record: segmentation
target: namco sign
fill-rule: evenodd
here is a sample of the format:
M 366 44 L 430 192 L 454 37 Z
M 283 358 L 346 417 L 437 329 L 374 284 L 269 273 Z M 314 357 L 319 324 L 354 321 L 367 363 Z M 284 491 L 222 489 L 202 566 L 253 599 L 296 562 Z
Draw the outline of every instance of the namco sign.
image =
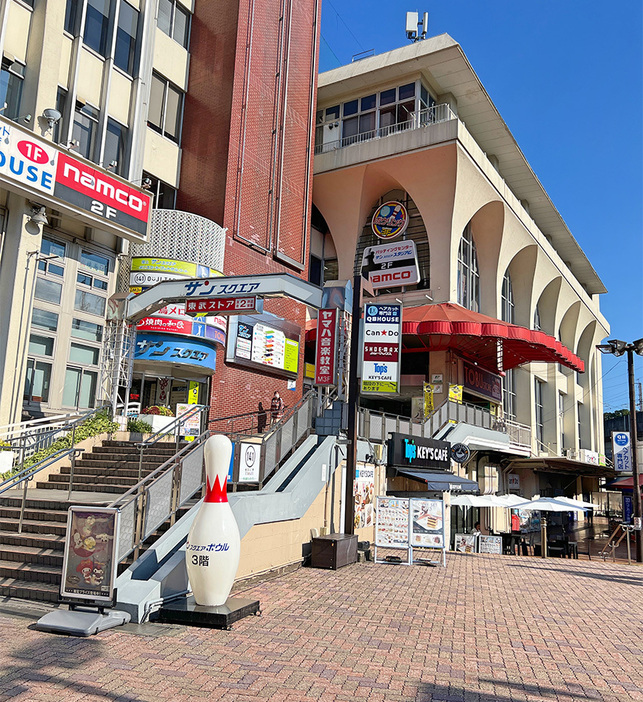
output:
M 27 131 L 0 116 L 0 183 L 10 189 L 17 190 L 28 197 L 37 197 L 42 200 L 42 194 L 60 201 L 53 203 L 42 202 L 66 210 L 91 224 L 102 226 L 118 235 L 139 240 L 146 238 L 151 207 L 150 194 L 133 187 L 129 183 L 68 154 L 52 143 L 37 138 Z

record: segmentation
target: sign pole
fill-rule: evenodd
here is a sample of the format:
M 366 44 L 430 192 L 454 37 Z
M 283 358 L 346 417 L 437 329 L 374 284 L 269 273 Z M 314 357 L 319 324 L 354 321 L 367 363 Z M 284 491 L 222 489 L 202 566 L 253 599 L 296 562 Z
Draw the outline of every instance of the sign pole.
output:
M 630 418 L 631 446 L 633 481 L 633 525 L 640 525 L 642 515 L 641 494 L 640 478 L 637 451 L 638 442 L 637 431 L 637 419 L 635 399 L 635 394 L 633 348 L 627 348 Z M 636 538 L 636 544 L 635 553 L 637 562 L 643 562 L 643 543 L 641 529 L 639 528 L 635 530 Z
M 348 418 L 347 435 L 348 443 L 346 456 L 345 511 L 344 534 L 354 534 L 354 497 L 353 493 L 356 470 L 357 446 L 357 428 L 359 397 L 358 372 L 359 352 L 359 339 L 361 307 L 362 279 L 361 275 L 355 275 L 353 281 L 353 293 L 352 316 L 350 344 L 350 361 L 348 391 Z

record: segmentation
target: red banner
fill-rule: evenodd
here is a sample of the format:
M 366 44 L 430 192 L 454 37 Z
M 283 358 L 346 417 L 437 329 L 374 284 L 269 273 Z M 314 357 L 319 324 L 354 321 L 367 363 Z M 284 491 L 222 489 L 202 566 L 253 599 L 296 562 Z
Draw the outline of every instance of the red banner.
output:
M 315 378 L 315 385 L 336 385 L 336 367 L 337 325 L 337 309 L 319 309 L 318 319 L 316 349 Z
M 398 361 L 399 349 L 398 343 L 391 344 L 385 343 L 372 343 L 364 342 L 364 360 L 369 361 Z

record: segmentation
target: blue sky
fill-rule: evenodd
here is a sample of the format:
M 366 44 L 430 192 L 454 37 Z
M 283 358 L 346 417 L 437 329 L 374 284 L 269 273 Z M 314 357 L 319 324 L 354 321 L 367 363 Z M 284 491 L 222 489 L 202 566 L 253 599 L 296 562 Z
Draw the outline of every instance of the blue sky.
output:
M 547 192 L 609 291 L 601 300 L 601 308 L 611 327 L 611 337 L 631 341 L 643 337 L 643 95 L 642 3 L 638 0 L 619 0 L 615 3 L 569 0 L 434 0 L 419 6 L 388 0 L 322 0 L 321 72 L 351 62 L 353 55 L 373 49 L 376 54 L 405 45 L 405 11 L 429 12 L 429 36 L 447 33 L 458 41 Z M 604 356 L 603 365 L 605 412 L 629 406 L 626 357 Z M 635 381 L 643 381 L 643 357 L 635 356 Z

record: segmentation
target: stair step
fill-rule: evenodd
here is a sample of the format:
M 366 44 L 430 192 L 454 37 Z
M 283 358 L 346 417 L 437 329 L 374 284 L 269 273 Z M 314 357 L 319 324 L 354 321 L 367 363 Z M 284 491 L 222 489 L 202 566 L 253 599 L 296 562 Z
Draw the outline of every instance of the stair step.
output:
M 26 506 L 24 513 L 24 518 L 37 521 L 44 518 L 49 521 L 57 521 L 66 523 L 68 510 L 50 510 L 44 511 L 41 509 L 30 509 Z M 0 506 L 0 519 L 14 519 L 19 520 L 20 516 L 20 506 Z
M 118 475 L 114 476 L 101 476 L 98 481 L 95 476 L 79 475 L 74 474 L 73 486 L 83 486 L 86 488 L 95 484 L 104 485 L 111 485 L 126 486 L 130 487 L 137 484 L 138 480 L 137 477 L 130 478 Z M 49 475 L 49 482 L 54 483 L 62 483 L 67 488 L 69 484 L 69 477 L 64 475 L 56 474 Z
M 35 563 L 57 567 L 61 570 L 63 562 L 63 549 L 45 548 L 39 547 L 0 543 L 0 561 L 7 561 L 31 563 Z
M 3 549 L 8 546 L 15 546 L 24 549 L 28 549 L 33 548 L 41 550 L 51 550 L 62 553 L 64 549 L 65 540 L 64 535 L 54 534 L 39 534 L 24 532 L 20 534 L 15 531 L 10 531 L 4 530 L 0 532 L 0 543 Z
M 9 597 L 15 597 L 33 600 L 37 600 L 55 602 L 59 602 L 59 586 L 53 583 L 39 582 L 31 582 L 20 578 L 4 577 L 0 577 L 0 596 Z
M 61 568 L 57 568 L 47 565 L 36 563 L 19 563 L 19 562 L 0 559 L 0 578 L 19 578 L 26 581 L 34 582 L 59 584 L 62 576 Z
M 64 536 L 66 532 L 66 524 L 53 521 L 46 521 L 28 520 L 23 520 L 22 529 L 23 533 L 38 534 L 52 534 Z M 17 533 L 19 524 L 17 520 L 0 519 L 0 532 L 5 531 Z
M 100 492 L 114 494 L 125 493 L 132 485 L 123 486 L 115 485 L 88 484 L 79 485 L 74 482 L 73 489 L 76 492 L 88 492 L 93 493 Z M 38 482 L 36 488 L 41 489 L 56 490 L 67 493 L 68 489 L 68 483 Z M 83 504 L 82 500 L 76 499 L 74 504 Z M 92 502 L 92 505 L 97 505 L 101 503 Z
M 76 465 L 74 472 L 75 477 L 80 475 L 101 477 L 104 476 L 118 477 L 116 476 L 133 477 L 138 478 L 138 466 L 134 468 L 111 467 L 107 466 L 100 467 L 85 467 Z M 68 477 L 70 474 L 70 467 L 62 467 L 61 474 Z M 141 476 L 145 477 L 150 474 L 154 470 L 144 468 L 141 472 Z
M 103 459 L 86 458 L 76 460 L 76 467 L 92 468 L 104 470 L 108 468 L 120 469 L 121 468 L 138 470 L 139 463 L 138 460 L 112 460 L 107 458 Z M 143 470 L 150 470 L 163 464 L 166 460 L 152 461 L 147 460 L 142 463 Z M 62 469 L 70 470 L 70 466 L 65 465 Z

